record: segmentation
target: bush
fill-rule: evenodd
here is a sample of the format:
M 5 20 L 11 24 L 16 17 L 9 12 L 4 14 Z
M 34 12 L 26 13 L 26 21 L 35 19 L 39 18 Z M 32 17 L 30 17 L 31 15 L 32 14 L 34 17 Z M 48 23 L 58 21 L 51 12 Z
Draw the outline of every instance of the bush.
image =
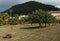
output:
M 3 25 L 4 23 L 3 19 L 0 19 L 0 25 Z
M 27 22 L 27 18 L 23 17 L 22 17 L 20 21 L 19 19 L 20 23 L 21 24 Z
M 11 25 L 14 25 L 19 24 L 19 20 L 14 18 L 15 19 L 9 19 L 8 23 Z

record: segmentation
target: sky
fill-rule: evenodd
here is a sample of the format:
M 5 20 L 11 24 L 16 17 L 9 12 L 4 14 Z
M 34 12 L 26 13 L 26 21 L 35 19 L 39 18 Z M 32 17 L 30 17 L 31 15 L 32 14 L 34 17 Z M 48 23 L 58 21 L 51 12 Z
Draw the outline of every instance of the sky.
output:
M 59 8 L 60 8 L 60 0 L 0 0 L 0 12 L 3 11 L 7 10 L 8 9 L 14 5 L 20 4 L 30 1 L 34 1 L 41 2 L 41 3 L 53 5 Z

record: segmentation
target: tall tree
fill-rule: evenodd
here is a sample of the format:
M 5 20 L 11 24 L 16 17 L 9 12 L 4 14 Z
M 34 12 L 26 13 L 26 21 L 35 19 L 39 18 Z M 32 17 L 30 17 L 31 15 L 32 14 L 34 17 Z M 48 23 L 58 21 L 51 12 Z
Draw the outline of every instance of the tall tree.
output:
M 52 15 L 45 11 L 39 9 L 39 10 L 34 11 L 32 14 L 29 14 L 28 19 L 29 22 L 32 23 L 38 23 L 41 28 L 41 23 L 44 23 L 46 27 L 47 22 L 48 23 L 51 23 L 55 21 L 55 17 L 52 16 Z

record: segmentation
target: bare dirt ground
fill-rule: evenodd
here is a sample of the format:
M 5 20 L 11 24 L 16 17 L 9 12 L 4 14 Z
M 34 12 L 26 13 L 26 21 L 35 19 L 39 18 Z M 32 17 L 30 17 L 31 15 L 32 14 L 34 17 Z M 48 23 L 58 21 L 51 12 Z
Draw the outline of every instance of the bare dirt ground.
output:
M 44 28 L 40 29 L 42 28 L 38 29 L 21 29 L 19 28 L 25 27 L 27 27 L 22 25 L 18 25 L 12 26 L 14 25 L 8 25 L 0 26 L 0 41 L 60 41 L 60 24 L 57 24 L 57 25 Z M 11 33 L 12 34 L 12 38 L 8 38 L 10 39 L 6 38 L 2 38 L 7 34 L 5 33 Z M 37 25 L 32 25 L 35 26 Z

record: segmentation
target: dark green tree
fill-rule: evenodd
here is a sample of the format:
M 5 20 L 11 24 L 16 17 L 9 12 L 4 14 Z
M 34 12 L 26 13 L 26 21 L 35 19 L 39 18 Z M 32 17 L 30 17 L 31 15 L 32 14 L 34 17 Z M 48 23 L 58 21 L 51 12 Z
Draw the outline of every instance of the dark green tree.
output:
M 39 9 L 39 10 L 34 11 L 32 14 L 29 14 L 28 19 L 28 20 L 31 24 L 34 23 L 38 23 L 41 28 L 43 26 L 40 24 L 44 23 L 46 27 L 46 24 L 49 24 L 54 22 L 55 21 L 55 17 L 52 16 L 52 15 L 45 11 Z

